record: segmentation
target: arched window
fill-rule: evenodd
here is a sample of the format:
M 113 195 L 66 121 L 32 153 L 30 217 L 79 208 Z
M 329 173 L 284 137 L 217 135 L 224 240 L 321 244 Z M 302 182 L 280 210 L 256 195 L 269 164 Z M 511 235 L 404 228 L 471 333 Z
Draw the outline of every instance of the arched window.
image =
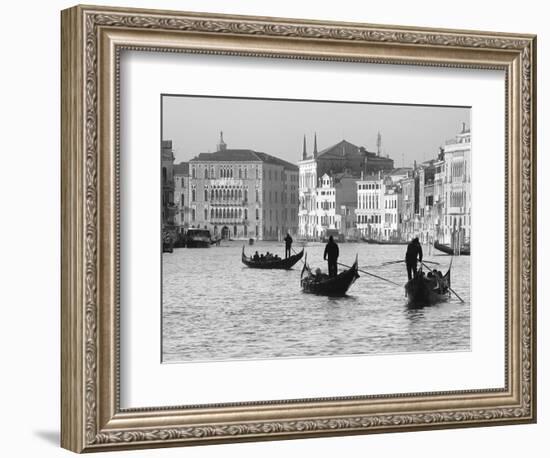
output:
M 214 191 L 212 188 L 210 194 L 210 199 L 213 200 L 214 198 Z
M 245 208 L 244 211 L 244 219 L 247 220 L 248 218 L 248 209 Z
M 254 216 L 256 216 L 256 220 L 259 220 L 259 210 L 257 207 L 255 211 L 256 215 Z
M 211 209 L 210 215 L 211 213 L 211 219 L 214 219 L 215 215 L 215 213 L 214 209 Z
M 208 191 L 206 188 L 204 191 L 204 200 L 207 201 L 208 201 Z
M 239 168 L 239 174 L 238 172 L 239 179 L 242 179 L 242 168 Z
M 208 179 L 208 170 L 205 166 L 204 173 L 204 178 L 207 179 Z
M 166 167 L 163 167 L 162 169 L 162 173 L 163 183 L 166 183 L 167 179 L 167 171 Z
M 248 191 L 246 188 L 244 191 L 244 201 L 248 201 Z
M 193 188 L 192 191 L 192 200 L 193 202 L 196 201 L 196 189 Z
M 208 218 L 208 211 L 205 207 L 204 212 L 204 219 L 207 220 Z

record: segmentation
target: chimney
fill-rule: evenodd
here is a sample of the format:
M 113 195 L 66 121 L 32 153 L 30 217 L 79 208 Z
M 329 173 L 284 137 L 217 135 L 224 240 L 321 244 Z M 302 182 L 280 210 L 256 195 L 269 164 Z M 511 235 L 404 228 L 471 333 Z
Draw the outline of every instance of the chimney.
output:
M 460 133 L 465 133 L 466 131 L 466 123 L 464 122 L 462 122 L 462 132 Z
M 302 158 L 303 160 L 307 159 L 306 142 L 306 137 L 304 134 L 303 141 L 303 147 Z

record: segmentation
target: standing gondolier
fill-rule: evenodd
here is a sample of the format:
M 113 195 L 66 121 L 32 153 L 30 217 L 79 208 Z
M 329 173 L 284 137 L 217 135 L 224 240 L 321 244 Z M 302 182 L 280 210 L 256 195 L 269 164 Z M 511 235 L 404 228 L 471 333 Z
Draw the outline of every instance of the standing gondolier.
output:
M 406 255 L 406 263 L 408 279 L 410 280 L 417 276 L 417 262 L 422 262 L 423 256 L 422 248 L 420 244 L 419 240 L 416 236 L 408 245 Z
M 328 260 L 328 266 L 329 276 L 333 277 L 337 276 L 337 270 L 338 272 L 337 264 L 337 260 L 339 256 L 339 248 L 336 242 L 335 243 L 332 235 L 331 235 L 328 242 L 325 247 L 324 254 L 324 260 Z
M 287 258 L 291 256 L 291 249 L 293 241 L 293 240 L 289 233 L 287 232 L 285 239 L 284 237 L 285 245 L 285 258 Z

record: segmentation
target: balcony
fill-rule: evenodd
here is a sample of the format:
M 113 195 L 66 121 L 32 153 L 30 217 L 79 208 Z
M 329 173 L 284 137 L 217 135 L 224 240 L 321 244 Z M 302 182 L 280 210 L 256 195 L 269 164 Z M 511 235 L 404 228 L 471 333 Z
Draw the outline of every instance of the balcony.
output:
M 209 224 L 216 225 L 235 225 L 233 224 L 241 225 L 245 225 L 250 221 L 246 219 L 236 218 L 215 218 L 210 220 L 206 220 Z
M 213 205 L 228 206 L 248 206 L 250 201 L 242 199 L 227 199 L 216 198 L 206 201 Z

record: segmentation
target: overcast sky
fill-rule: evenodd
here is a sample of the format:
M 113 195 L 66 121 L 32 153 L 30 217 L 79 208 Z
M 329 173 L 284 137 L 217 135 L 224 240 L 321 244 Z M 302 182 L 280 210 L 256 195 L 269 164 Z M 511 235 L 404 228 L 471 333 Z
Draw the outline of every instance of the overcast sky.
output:
M 364 103 L 324 102 L 238 99 L 178 96 L 163 96 L 163 140 L 172 140 L 177 162 L 186 161 L 202 152 L 214 152 L 219 139 L 219 132 L 223 131 L 228 148 L 250 149 L 265 152 L 294 163 L 301 159 L 303 136 L 306 135 L 308 153 L 312 153 L 314 132 L 316 132 L 319 151 L 344 139 L 358 146 L 364 146 L 371 151 L 376 151 L 376 142 L 378 130 L 382 136 L 382 152 L 392 158 L 396 167 L 411 166 L 414 160 L 421 162 L 435 157 L 439 146 L 457 134 L 463 121 L 470 126 L 470 109 L 461 107 L 446 107 L 368 104 Z

